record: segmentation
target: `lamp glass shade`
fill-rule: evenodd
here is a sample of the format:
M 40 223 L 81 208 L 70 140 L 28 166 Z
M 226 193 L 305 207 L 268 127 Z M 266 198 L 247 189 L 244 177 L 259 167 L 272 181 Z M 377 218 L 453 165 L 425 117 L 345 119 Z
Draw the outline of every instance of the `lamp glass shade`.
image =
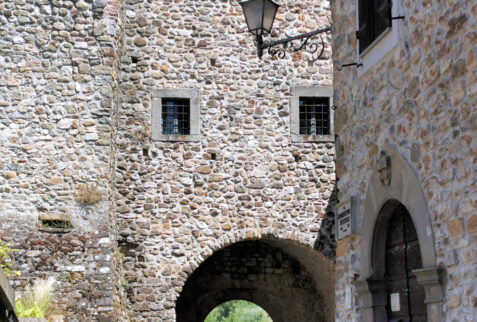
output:
M 272 28 L 276 13 L 278 9 L 278 5 L 270 0 L 251 0 L 240 3 L 242 7 L 249 31 L 256 36 L 261 35 L 265 32 L 264 31 L 270 32 Z
M 264 29 L 269 33 L 271 32 L 276 14 L 279 6 L 275 3 L 271 1 L 264 0 L 264 8 L 263 25 L 263 29 Z

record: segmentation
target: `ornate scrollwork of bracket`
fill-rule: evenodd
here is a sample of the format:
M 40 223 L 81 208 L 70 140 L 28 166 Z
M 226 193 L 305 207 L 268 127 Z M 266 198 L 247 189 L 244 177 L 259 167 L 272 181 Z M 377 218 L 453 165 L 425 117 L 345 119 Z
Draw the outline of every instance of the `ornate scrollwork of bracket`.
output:
M 312 58 L 308 61 L 314 62 L 321 58 L 324 52 L 325 47 L 325 43 L 323 37 L 319 38 L 320 43 L 310 42 L 311 36 L 309 38 L 298 40 L 292 40 L 279 46 L 280 45 L 276 45 L 276 47 L 269 47 L 268 52 L 272 57 L 274 56 L 281 59 L 285 57 L 287 52 L 297 52 L 303 50 L 310 54 Z
M 265 43 L 258 41 L 259 47 L 260 45 L 259 53 L 264 49 L 268 49 L 268 53 L 273 57 L 276 57 L 282 59 L 286 56 L 287 52 L 298 52 L 303 50 L 312 56 L 308 61 L 314 62 L 321 58 L 322 58 L 325 48 L 325 39 L 321 34 L 331 31 L 331 27 L 326 27 L 315 31 L 296 36 L 283 39 L 276 41 Z M 318 35 L 318 39 L 314 39 L 312 38 Z

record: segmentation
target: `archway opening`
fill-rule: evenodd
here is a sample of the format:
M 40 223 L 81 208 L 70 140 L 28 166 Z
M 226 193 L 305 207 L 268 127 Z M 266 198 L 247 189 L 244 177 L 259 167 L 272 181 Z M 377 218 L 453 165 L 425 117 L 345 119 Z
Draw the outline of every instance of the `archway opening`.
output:
M 241 322 L 273 322 L 268 313 L 264 309 L 257 305 L 251 302 L 243 300 L 231 300 L 223 303 L 214 308 L 207 316 L 204 322 L 222 322 L 226 321 Z
M 333 321 L 334 311 L 334 291 L 334 265 L 330 260 L 316 250 L 295 242 L 275 239 L 267 240 L 250 240 L 236 243 L 216 252 L 204 261 L 188 278 L 176 303 L 177 322 L 202 322 L 213 309 L 222 303 L 233 300 L 239 299 L 251 302 L 263 308 L 274 322 L 319 321 Z
M 381 314 L 386 314 L 388 320 L 415 321 L 427 321 L 424 288 L 418 284 L 414 271 L 422 268 L 422 260 L 418 236 L 411 216 L 405 206 L 396 200 L 389 200 L 382 208 L 376 224 L 373 245 L 373 279 L 376 281 L 383 280 L 382 292 L 385 308 Z

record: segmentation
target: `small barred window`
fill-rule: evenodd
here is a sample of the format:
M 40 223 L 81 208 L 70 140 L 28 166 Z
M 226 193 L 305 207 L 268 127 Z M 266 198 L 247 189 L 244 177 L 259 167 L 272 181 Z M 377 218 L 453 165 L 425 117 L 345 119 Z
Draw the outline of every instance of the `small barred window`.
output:
M 152 140 L 176 142 L 196 142 L 200 140 L 200 92 L 196 89 L 183 89 L 164 88 L 160 89 L 154 89 L 152 95 Z
M 190 134 L 190 99 L 166 98 L 162 98 L 162 134 L 167 135 L 173 134 L 186 135 Z
M 299 102 L 299 131 L 300 135 L 330 135 L 330 101 L 329 97 L 300 97 Z
M 333 88 L 330 86 L 292 86 L 290 98 L 290 122 L 291 142 L 296 143 L 321 142 L 334 142 L 335 138 L 334 131 L 333 93 Z

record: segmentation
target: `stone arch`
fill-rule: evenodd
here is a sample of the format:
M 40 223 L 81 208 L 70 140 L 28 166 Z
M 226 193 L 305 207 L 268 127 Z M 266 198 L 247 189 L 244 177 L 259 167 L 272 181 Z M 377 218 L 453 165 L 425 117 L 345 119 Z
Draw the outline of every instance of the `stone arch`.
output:
M 305 247 L 313 248 L 314 240 L 311 236 L 307 236 L 301 232 L 295 230 L 293 231 L 287 231 L 286 228 L 279 229 L 275 228 L 260 228 L 258 222 L 255 228 L 238 229 L 233 231 L 223 233 L 213 240 L 209 240 L 204 247 L 197 248 L 201 250 L 193 257 L 188 259 L 188 266 L 186 267 L 183 275 L 179 276 L 181 282 L 185 283 L 189 276 L 209 257 L 216 252 L 226 247 L 239 242 L 250 240 L 258 240 L 262 239 L 271 240 L 281 240 L 302 245 Z
M 223 239 L 225 245 L 203 260 L 198 266 L 188 277 L 176 302 L 176 316 L 178 322 L 202 321 L 212 309 L 224 302 L 236 299 L 242 299 L 255 303 L 269 313 L 274 322 L 281 322 L 296 321 L 297 315 L 313 316 L 312 321 L 332 321 L 334 313 L 334 297 L 328 294 L 334 294 L 334 265 L 330 260 L 310 246 L 291 239 L 280 239 L 270 234 L 265 236 L 248 238 L 232 242 L 227 238 Z M 241 264 L 235 265 L 239 259 Z
M 386 228 L 387 218 L 400 203 L 407 209 L 411 217 L 418 236 L 423 269 L 415 272 L 419 283 L 424 287 L 426 294 L 426 301 L 428 309 L 428 316 L 436 316 L 436 312 L 441 310 L 440 303 L 443 297 L 436 257 L 435 244 L 431 219 L 426 199 L 416 172 L 405 158 L 388 143 L 383 149 L 383 154 L 391 160 L 390 171 L 390 182 L 383 182 L 382 174 L 376 169 L 372 172 L 368 185 L 364 206 L 361 233 L 360 279 L 356 282 L 357 291 L 360 296 L 360 304 L 363 308 L 364 317 L 366 321 L 382 321 L 383 317 L 377 308 L 382 308 L 385 303 L 386 299 L 383 295 L 382 267 L 374 261 L 373 266 L 373 252 L 380 252 L 375 246 L 379 240 L 375 240 L 377 228 L 382 229 Z

